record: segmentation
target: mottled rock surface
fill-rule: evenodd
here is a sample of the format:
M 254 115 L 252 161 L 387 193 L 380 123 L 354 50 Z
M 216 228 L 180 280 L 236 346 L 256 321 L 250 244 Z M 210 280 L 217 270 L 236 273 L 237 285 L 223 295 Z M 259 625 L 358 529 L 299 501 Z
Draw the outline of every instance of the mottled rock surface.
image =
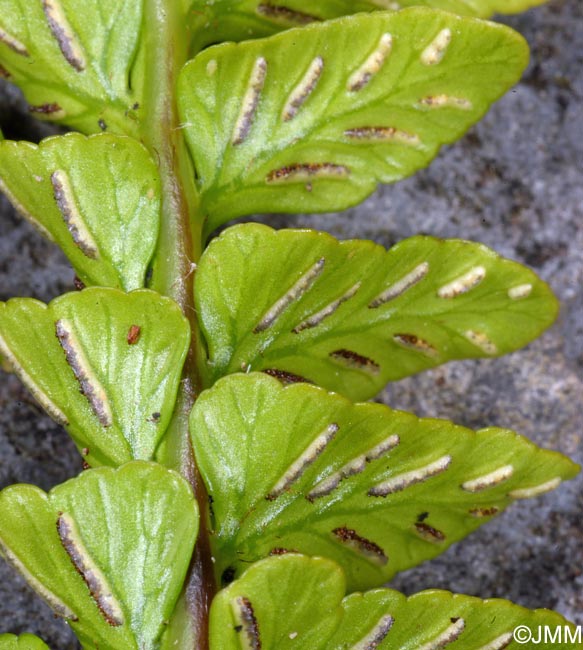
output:
M 528 264 L 550 283 L 563 303 L 559 321 L 545 336 L 522 351 L 501 359 L 454 363 L 389 387 L 381 397 L 385 403 L 423 415 L 445 417 L 475 428 L 496 424 L 516 429 L 541 445 L 559 450 L 583 463 L 583 47 L 583 6 L 579 0 L 554 0 L 548 5 L 504 21 L 526 36 L 533 50 L 531 64 L 521 84 L 494 107 L 481 124 L 471 130 L 461 142 L 444 150 L 430 168 L 395 186 L 383 187 L 362 205 L 341 215 L 273 217 L 268 222 L 275 226 L 319 227 L 341 238 L 366 237 L 386 246 L 415 233 L 479 240 L 511 258 Z M 435 560 L 401 575 L 392 585 L 408 593 L 432 586 L 487 597 L 507 597 L 525 606 L 554 608 L 583 625 L 583 478 L 579 478 L 551 494 L 515 507 Z M 38 409 L 37 405 L 14 377 L 3 373 L 0 378 L 0 487 L 16 482 L 32 482 L 46 489 L 78 473 L 82 465 L 68 437 Z M 73 274 L 63 256 L 14 214 L 7 202 L 0 197 L 0 300 L 19 295 L 48 300 L 73 287 Z M 31 593 L 22 580 L 2 563 L 0 567 L 0 615 L 3 631 L 39 633 L 54 649 L 67 650 L 77 647 L 69 630 Z M 7 138 L 39 139 L 49 130 L 30 121 L 17 94 L 4 83 L 0 88 L 0 122 Z

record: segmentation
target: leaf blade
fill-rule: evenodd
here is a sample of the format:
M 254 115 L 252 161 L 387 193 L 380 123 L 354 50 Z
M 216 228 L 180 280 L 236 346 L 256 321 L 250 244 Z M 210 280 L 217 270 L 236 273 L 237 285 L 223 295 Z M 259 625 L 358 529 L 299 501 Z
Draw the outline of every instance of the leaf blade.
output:
M 3 554 L 18 558 L 18 565 L 31 585 L 39 591 L 39 584 L 49 605 L 61 602 L 62 606 L 54 611 L 62 617 L 66 613 L 70 623 L 85 648 L 114 650 L 153 648 L 178 597 L 188 566 L 198 528 L 197 506 L 188 484 L 176 473 L 153 463 L 134 461 L 117 470 L 102 468 L 86 472 L 46 494 L 34 486 L 22 485 L 11 486 L 0 493 L 0 540 Z
M 0 7 L 0 61 L 13 82 L 21 87 L 30 106 L 30 111 L 39 117 L 65 123 L 85 133 L 97 133 L 107 129 L 118 133 L 135 134 L 137 130 L 136 111 L 142 99 L 143 79 L 139 69 L 144 47 L 141 31 L 143 12 L 143 2 L 104 0 L 48 0 L 24 5 L 17 0 L 2 0 Z
M 338 605 L 344 593 L 345 585 L 342 573 L 334 563 L 321 559 L 313 559 L 295 555 L 292 562 L 287 558 L 279 558 L 253 565 L 241 580 L 235 582 L 216 596 L 212 602 L 210 616 L 210 649 L 238 650 L 246 640 L 250 647 L 288 649 L 302 643 L 302 647 L 317 649 L 324 646 L 321 641 L 328 639 L 339 624 L 342 614 Z M 243 624 L 241 631 L 237 632 L 237 611 L 246 601 L 251 607 L 251 615 L 258 621 L 257 638 L 259 642 L 255 646 L 251 645 L 254 639 L 252 626 Z M 292 598 L 297 605 L 292 609 L 287 607 L 287 597 Z M 306 630 L 294 646 L 298 630 Z M 274 611 L 285 612 L 285 616 L 273 615 Z M 286 566 L 292 570 L 285 574 L 282 570 Z M 265 596 L 265 591 L 272 598 L 271 603 Z M 312 625 L 306 625 L 306 619 L 312 621 Z M 232 619 L 235 625 L 228 625 Z M 275 587 L 280 581 L 280 588 Z
M 521 645 L 513 640 L 513 630 L 523 625 L 535 640 L 540 629 L 547 625 L 554 634 L 568 630 L 571 639 L 565 642 L 569 650 L 579 648 L 576 628 L 557 613 L 547 610 L 529 610 L 501 599 L 483 600 L 473 597 L 436 590 L 421 592 L 407 598 L 394 590 L 383 589 L 341 597 L 342 577 L 334 563 L 321 559 L 293 554 L 264 560 L 250 567 L 242 577 L 217 595 L 211 606 L 211 650 L 238 650 L 242 647 L 285 650 L 300 647 L 308 647 L 312 650 L 359 650 L 377 648 L 381 650 L 406 650 L 447 647 L 454 642 L 459 650 L 475 650 L 509 647 L 513 650 Z M 242 604 L 251 615 L 253 624 L 238 625 L 237 613 Z M 325 589 L 315 578 L 323 575 L 329 582 L 334 581 L 335 589 Z M 303 598 L 296 599 L 290 585 L 294 590 L 303 586 Z M 543 643 L 543 647 L 550 649 L 553 645 Z
M 48 646 L 39 638 L 31 634 L 23 634 L 19 636 L 11 634 L 0 634 L 0 650 L 49 650 Z
M 49 138 L 37 145 L 25 142 L 6 141 L 0 144 L 0 187 L 21 214 L 46 237 L 60 246 L 68 257 L 82 281 L 87 285 L 119 287 L 127 291 L 143 287 L 148 264 L 154 252 L 158 236 L 160 207 L 160 185 L 157 168 L 145 148 L 129 137 L 98 135 L 87 138 L 79 134 L 71 134 Z
M 421 236 L 407 239 L 387 251 L 373 243 L 359 240 L 340 242 L 323 233 L 312 231 L 275 230 L 256 224 L 246 224 L 228 229 L 210 244 L 201 259 L 197 276 L 195 297 L 199 319 L 209 350 L 207 387 L 220 376 L 242 370 L 262 370 L 286 380 L 303 379 L 342 393 L 353 399 L 369 399 L 389 382 L 454 359 L 490 357 L 509 352 L 527 344 L 554 321 L 558 305 L 550 289 L 525 267 L 499 257 L 484 246 L 458 240 L 441 240 Z
M 501 27 L 426 9 L 413 9 L 395 13 L 365 14 L 309 26 L 255 42 L 221 45 L 202 52 L 182 70 L 178 85 L 178 102 L 185 133 L 196 167 L 203 208 L 208 214 L 207 233 L 228 219 L 256 212 L 330 211 L 358 203 L 375 189 L 377 182 L 394 182 L 427 165 L 442 144 L 458 139 L 519 77 L 526 63 L 527 51 L 522 38 Z M 286 106 L 295 104 L 295 114 L 290 119 Z M 431 47 L 440 55 L 429 61 Z M 320 71 L 313 67 L 320 58 Z M 447 43 L 438 44 L 448 34 Z
M 264 0 L 222 0 L 211 5 L 199 0 L 195 0 L 189 13 L 195 52 L 211 44 L 227 41 L 241 41 L 269 36 L 284 30 L 313 23 L 363 12 L 394 10 L 415 6 L 422 6 L 451 12 L 459 15 L 480 18 L 489 18 L 494 12 L 510 14 L 518 13 L 532 7 L 542 5 L 545 0 L 401 0 L 361 0 L 356 2 L 349 0 L 321 0 L 316 6 L 312 3 L 306 4 L 305 0 L 280 0 L 276 2 L 268 2 Z
M 114 289 L 91 288 L 78 293 L 65 294 L 48 305 L 32 299 L 13 299 L 0 305 L 0 348 L 20 378 L 53 419 L 66 427 L 86 460 L 93 465 L 119 465 L 135 458 L 151 460 L 170 420 L 190 336 L 188 324 L 175 303 L 149 290 L 140 290 L 127 294 Z
M 258 373 L 226 377 L 200 396 L 191 414 L 191 431 L 197 462 L 212 500 L 211 539 L 218 577 L 232 576 L 250 563 L 271 554 L 291 551 L 327 557 L 338 562 L 345 571 L 350 590 L 380 585 L 398 572 L 436 555 L 502 511 L 516 499 L 538 495 L 577 473 L 577 466 L 559 454 L 540 449 L 512 431 L 492 428 L 474 432 L 441 420 L 422 419 L 375 404 L 352 404 L 343 398 L 304 383 L 282 387 L 278 381 Z

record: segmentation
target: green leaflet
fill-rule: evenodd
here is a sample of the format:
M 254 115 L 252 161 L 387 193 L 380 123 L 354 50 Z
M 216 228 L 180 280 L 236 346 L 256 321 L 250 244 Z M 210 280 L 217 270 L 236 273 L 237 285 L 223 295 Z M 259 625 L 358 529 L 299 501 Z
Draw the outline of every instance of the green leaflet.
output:
M 212 602 L 210 617 L 210 650 L 283 650 L 288 648 L 317 650 L 326 647 L 325 642 L 340 624 L 342 619 L 341 602 L 345 592 L 345 583 L 342 573 L 334 563 L 324 559 L 312 559 L 294 554 L 286 557 L 271 558 L 251 566 L 244 576 L 219 593 Z
M 0 305 L 0 351 L 45 410 L 58 422 L 66 427 L 88 463 L 92 465 L 118 465 L 133 459 L 151 460 L 171 417 L 190 335 L 188 323 L 174 302 L 149 290 L 140 290 L 127 294 L 114 289 L 91 288 L 78 293 L 66 294 L 47 305 L 33 299 L 16 298 Z
M 356 399 L 370 399 L 388 382 L 455 359 L 493 356 L 514 351 L 532 340 L 554 321 L 558 304 L 548 286 L 522 265 L 501 258 L 483 245 L 459 240 L 442 240 L 417 235 L 387 250 L 367 240 L 338 241 L 317 231 L 275 230 L 254 223 L 231 227 L 212 242 L 202 256 L 196 278 L 197 311 L 209 350 L 208 385 L 222 375 L 243 370 L 263 370 L 286 381 L 308 380 Z
M 108 129 L 118 133 L 135 134 L 137 125 L 138 111 L 143 92 L 143 63 L 144 45 L 140 38 L 143 9 L 143 0 L 38 0 L 34 2 L 19 0 L 0 0 L 0 62 L 11 80 L 21 87 L 34 115 L 65 123 L 83 132 L 92 133 Z
M 345 586 L 342 574 L 334 563 L 321 559 L 292 554 L 287 556 L 267 559 L 252 566 L 240 579 L 218 594 L 212 603 L 210 625 L 211 650 L 295 650 L 299 648 L 313 650 L 436 650 L 451 646 L 458 650 L 517 650 L 525 646 L 513 641 L 513 631 L 519 626 L 525 626 L 523 633 L 531 632 L 536 641 L 542 627 L 548 626 L 553 634 L 561 633 L 561 647 L 570 650 L 579 650 L 581 646 L 577 629 L 557 613 L 543 609 L 531 611 L 501 599 L 485 600 L 438 590 L 425 591 L 407 598 L 396 591 L 384 589 L 343 597 Z M 546 650 L 557 648 L 556 644 L 543 642 L 534 646 Z
M 385 641 L 377 646 L 380 650 L 427 650 L 447 647 L 457 639 L 455 650 L 499 650 L 506 648 L 517 650 L 524 647 L 523 643 L 512 642 L 514 630 L 523 625 L 522 630 L 516 632 L 516 639 L 525 640 L 524 632 L 532 634 L 532 639 L 537 639 L 546 625 L 553 634 L 561 634 L 563 648 L 571 650 L 580 650 L 581 645 L 576 627 L 557 613 L 546 609 L 529 610 L 502 599 L 483 600 L 473 597 L 437 590 L 423 591 L 408 598 L 391 589 L 363 594 L 354 594 L 344 599 L 343 606 L 345 617 L 342 624 L 328 644 L 329 649 L 340 650 L 347 647 L 347 639 L 361 640 L 357 630 L 370 634 L 370 630 L 381 632 L 379 628 L 388 622 L 387 615 L 395 619 Z M 535 647 L 552 650 L 557 647 L 553 642 L 537 643 Z
M 6 488 L 0 495 L 0 549 L 5 558 L 18 569 L 57 614 L 69 622 L 86 650 L 153 650 L 178 597 L 188 567 L 198 528 L 197 504 L 187 483 L 176 473 L 157 464 L 135 461 L 116 470 L 105 468 L 88 471 L 54 489 L 47 495 L 35 486 L 17 485 Z
M 227 41 L 240 41 L 269 36 L 284 30 L 295 27 L 301 27 L 312 23 L 357 13 L 383 9 L 387 10 L 400 8 L 391 0 L 321 0 L 317 3 L 300 0 L 284 0 L 275 2 L 260 0 L 193 0 L 189 18 L 193 34 L 195 52 L 207 45 Z M 424 4 L 420 1 L 412 4 Z
M 230 40 L 239 41 L 268 36 L 284 30 L 347 15 L 378 10 L 394 10 L 414 6 L 424 6 L 472 17 L 487 18 L 496 12 L 505 13 L 517 13 L 534 6 L 542 4 L 545 0 L 398 0 L 321 0 L 317 3 L 298 0 L 194 0 L 189 15 L 193 31 L 196 51 L 206 45 Z
M 78 275 L 86 284 L 117 287 L 127 290 L 143 287 L 147 267 L 156 246 L 160 215 L 160 193 L 158 171 L 146 149 L 135 140 L 122 136 L 96 135 L 88 138 L 71 132 L 64 136 L 47 138 L 39 146 L 26 142 L 5 141 L 0 146 L 0 187 L 20 212 L 44 235 L 58 244 L 69 258 Z
M 178 102 L 187 140 L 193 156 L 204 209 L 208 217 L 207 232 L 231 218 L 256 212 L 331 211 L 358 203 L 374 190 L 378 182 L 389 183 L 403 178 L 429 163 L 442 144 L 456 140 L 486 112 L 487 108 L 517 81 L 527 62 L 528 50 L 522 37 L 503 26 L 457 17 L 451 14 L 420 8 L 394 13 L 361 14 L 284 33 L 259 41 L 210 47 L 185 66 L 178 82 Z
M 12 634 L 0 634 L 0 650 L 49 650 L 48 646 L 39 638 L 30 634 L 24 634 L 18 637 Z
M 443 420 L 423 419 L 376 404 L 352 404 L 342 397 L 302 383 L 283 388 L 277 380 L 258 373 L 227 376 L 198 398 L 190 419 L 196 458 L 213 503 L 209 525 L 217 575 L 227 581 L 253 561 L 289 550 L 332 558 L 343 567 L 351 590 L 380 585 L 396 573 L 436 556 L 518 499 L 539 495 L 578 473 L 577 466 L 561 454 L 540 449 L 512 431 L 490 428 L 474 432 Z

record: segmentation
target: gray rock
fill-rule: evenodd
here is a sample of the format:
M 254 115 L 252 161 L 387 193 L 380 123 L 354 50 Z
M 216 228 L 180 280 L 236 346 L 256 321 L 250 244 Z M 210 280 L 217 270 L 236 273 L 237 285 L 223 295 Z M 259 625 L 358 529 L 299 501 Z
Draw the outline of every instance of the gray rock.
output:
M 461 237 L 483 242 L 504 255 L 529 265 L 550 283 L 563 303 L 557 325 L 526 349 L 501 359 L 454 363 L 388 387 L 380 397 L 385 403 L 423 415 L 445 417 L 474 428 L 496 424 L 517 430 L 543 446 L 562 451 L 583 463 L 583 230 L 580 219 L 583 206 L 583 6 L 579 0 L 554 0 L 548 5 L 504 21 L 526 36 L 532 48 L 532 62 L 522 82 L 455 146 L 445 148 L 430 168 L 394 186 L 383 187 L 360 206 L 339 215 L 274 216 L 262 219 L 276 226 L 322 228 L 341 238 L 370 238 L 386 246 L 418 232 L 444 237 Z M 507 597 L 527 607 L 550 607 L 583 625 L 583 481 L 581 477 L 548 495 L 516 506 L 437 559 L 400 575 L 391 585 L 408 593 L 435 586 L 484 597 Z M 46 489 L 78 473 L 82 465 L 68 437 L 42 413 L 13 376 L 2 374 L 0 394 L 0 487 L 15 482 L 32 482 Z M 0 300 L 20 294 L 47 300 L 72 288 L 73 275 L 61 253 L 15 216 L 5 200 L 0 198 Z M 3 563 L 0 567 L 0 617 L 5 631 L 39 633 L 55 648 L 70 649 L 77 647 L 69 631 Z M 32 123 L 15 91 L 4 84 L 0 88 L 0 120 L 7 136 L 37 139 L 49 131 Z

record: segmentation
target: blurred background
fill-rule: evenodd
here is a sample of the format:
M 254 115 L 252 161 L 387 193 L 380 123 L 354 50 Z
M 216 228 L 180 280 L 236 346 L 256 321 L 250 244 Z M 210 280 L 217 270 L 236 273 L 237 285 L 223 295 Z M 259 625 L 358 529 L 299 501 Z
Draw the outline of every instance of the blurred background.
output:
M 531 63 L 521 83 L 499 102 L 459 143 L 444 149 L 430 167 L 398 185 L 382 187 L 362 205 L 341 214 L 323 215 L 272 216 L 257 218 L 276 227 L 315 227 L 341 238 L 369 238 L 387 247 L 415 233 L 478 240 L 508 257 L 528 265 L 550 284 L 563 304 L 556 326 L 526 349 L 500 359 L 454 363 L 389 386 L 378 400 L 419 415 L 447 418 L 475 429 L 495 424 L 517 430 L 542 446 L 559 450 L 583 464 L 583 3 L 579 0 L 552 0 L 549 4 L 515 17 L 501 19 L 525 36 L 532 49 Z M 583 624 L 583 480 L 582 476 L 549 495 L 518 504 L 434 561 L 399 575 L 390 585 L 409 594 L 427 588 L 442 588 L 483 597 L 505 597 L 529 608 L 552 607 L 578 624 Z M 0 371 L 0 488 L 16 482 L 31 482 L 46 490 L 80 472 L 82 463 L 66 433 L 45 415 L 15 377 Z M 46 301 L 73 289 L 73 272 L 58 249 L 41 238 L 0 195 L 0 301 L 16 296 L 30 296 Z M 13 570 L 0 560 L 0 617 L 2 632 L 34 632 L 58 650 L 72 650 L 78 647 L 70 630 L 39 600 Z M 31 119 L 18 91 L 0 79 L 0 124 L 7 138 L 37 141 L 55 130 Z

